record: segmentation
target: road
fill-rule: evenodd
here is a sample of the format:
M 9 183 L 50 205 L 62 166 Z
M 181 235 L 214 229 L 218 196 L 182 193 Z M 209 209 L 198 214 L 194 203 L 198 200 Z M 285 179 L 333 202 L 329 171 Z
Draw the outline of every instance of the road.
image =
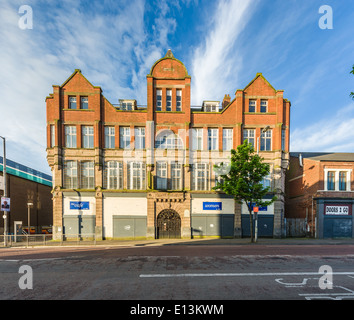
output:
M 23 248 L 19 249 L 4 248 L 0 250 L 0 300 L 36 300 L 40 299 L 61 300 L 124 300 L 135 301 L 152 300 L 156 301 L 169 300 L 199 301 L 246 300 L 283 300 L 354 299 L 354 244 L 328 245 L 250 245 L 152 245 L 119 247 L 104 246 L 90 247 Z M 22 266 L 28 266 L 25 271 L 19 272 Z M 22 288 L 30 283 L 32 288 Z

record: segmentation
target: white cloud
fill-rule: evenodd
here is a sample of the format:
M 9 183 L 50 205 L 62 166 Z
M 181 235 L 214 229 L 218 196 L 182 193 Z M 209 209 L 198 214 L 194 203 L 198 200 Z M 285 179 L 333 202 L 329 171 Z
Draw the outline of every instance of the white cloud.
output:
M 145 20 L 146 4 L 144 0 L 128 1 L 121 1 L 119 5 L 114 1 L 94 2 L 88 7 L 77 2 L 63 1 L 57 5 L 38 0 L 31 4 L 33 11 L 33 30 L 21 30 L 18 26 L 20 1 L 1 1 L 0 6 L 0 67 L 2 76 L 0 78 L 1 116 L 0 135 L 7 137 L 7 156 L 12 160 L 45 172 L 50 172 L 46 159 L 46 112 L 45 97 L 52 92 L 52 84 L 61 85 L 72 73 L 78 67 L 93 85 L 101 86 L 104 94 L 111 103 L 118 103 L 118 98 L 136 98 L 140 104 L 146 104 L 146 75 L 155 61 L 163 55 L 161 47 L 167 46 L 169 33 L 174 31 L 177 22 L 168 15 L 169 10 L 166 1 L 160 3 L 154 14 L 153 28 L 155 28 L 154 37 L 149 36 L 152 30 L 146 30 Z
M 331 118 L 321 119 L 307 127 L 299 128 L 295 128 L 292 132 L 290 142 L 291 140 L 291 151 L 295 152 L 300 151 L 315 151 L 342 152 L 353 152 L 354 150 L 353 130 L 354 124 L 354 103 L 352 103 L 338 110 Z
M 212 28 L 208 32 L 204 43 L 195 49 L 192 64 L 193 87 L 192 104 L 200 105 L 204 99 L 222 100 L 225 90 L 231 89 L 226 86 L 230 76 L 236 84 L 237 83 L 238 73 L 241 67 L 242 58 L 238 54 L 239 47 L 235 44 L 240 34 L 246 25 L 251 15 L 253 9 L 256 5 L 256 1 L 246 0 L 234 0 L 230 1 L 225 0 L 219 1 L 214 15 L 211 20 L 211 24 Z M 210 94 L 214 95 L 211 98 Z

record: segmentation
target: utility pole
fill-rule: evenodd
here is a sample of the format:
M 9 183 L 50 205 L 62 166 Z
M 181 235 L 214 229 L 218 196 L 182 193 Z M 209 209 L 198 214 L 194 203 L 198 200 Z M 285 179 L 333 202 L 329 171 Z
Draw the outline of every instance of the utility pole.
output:
M 4 188 L 4 197 L 7 197 L 7 186 L 6 167 L 6 138 L 1 136 L 0 137 L 3 141 L 3 170 Z M 6 240 L 7 232 L 7 213 L 8 212 L 4 211 L 4 245 L 6 248 L 7 244 L 7 238 Z

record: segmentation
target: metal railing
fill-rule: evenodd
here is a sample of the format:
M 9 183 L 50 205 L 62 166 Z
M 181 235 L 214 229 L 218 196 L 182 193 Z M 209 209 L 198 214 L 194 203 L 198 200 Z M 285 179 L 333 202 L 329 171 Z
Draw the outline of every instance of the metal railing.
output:
M 46 246 L 66 246 L 89 245 L 96 245 L 96 234 L 76 234 L 62 235 L 54 239 L 52 234 L 23 234 L 21 235 L 8 235 L 5 237 L 4 235 L 0 235 L 0 247 L 23 247 Z

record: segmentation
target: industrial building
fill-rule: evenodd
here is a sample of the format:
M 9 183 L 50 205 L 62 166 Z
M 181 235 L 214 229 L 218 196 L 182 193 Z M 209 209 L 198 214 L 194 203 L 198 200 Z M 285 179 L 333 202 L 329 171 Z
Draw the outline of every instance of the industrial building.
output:
M 28 229 L 28 213 L 30 213 L 30 224 L 32 233 L 50 233 L 53 222 L 53 218 L 52 190 L 52 176 L 18 163 L 6 158 L 6 181 L 7 197 L 10 198 L 10 210 L 7 214 L 7 234 L 14 234 L 16 230 Z M 0 195 L 3 196 L 5 187 L 3 171 L 3 157 L 0 157 Z M 4 235 L 4 224 L 5 220 L 1 218 L 0 229 L 0 234 Z

